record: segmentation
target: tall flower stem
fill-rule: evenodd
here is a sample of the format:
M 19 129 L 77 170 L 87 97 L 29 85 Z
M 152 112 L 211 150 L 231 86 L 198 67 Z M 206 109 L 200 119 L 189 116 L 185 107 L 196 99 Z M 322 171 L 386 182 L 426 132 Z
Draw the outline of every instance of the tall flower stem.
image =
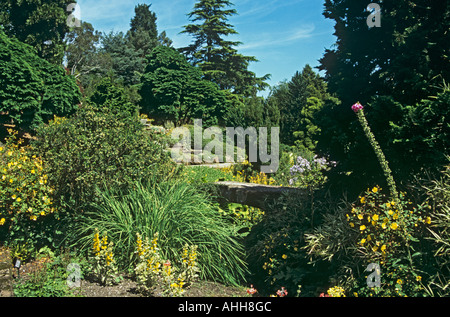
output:
M 376 140 L 374 135 L 371 130 L 363 111 L 363 107 L 357 102 L 352 108 L 355 112 L 360 123 L 366 136 L 374 150 L 375 153 L 380 164 L 387 182 L 389 188 L 390 194 L 396 203 L 398 208 L 401 208 L 401 204 L 399 202 L 399 198 L 395 182 L 391 170 L 383 152 L 381 148 Z

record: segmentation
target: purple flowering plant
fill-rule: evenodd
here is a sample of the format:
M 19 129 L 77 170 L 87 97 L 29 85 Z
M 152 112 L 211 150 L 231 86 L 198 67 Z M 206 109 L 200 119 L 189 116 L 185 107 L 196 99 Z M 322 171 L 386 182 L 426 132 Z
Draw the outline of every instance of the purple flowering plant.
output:
M 290 169 L 291 178 L 288 183 L 292 186 L 303 188 L 317 188 L 325 182 L 326 178 L 323 172 L 328 170 L 332 167 L 336 167 L 336 162 L 332 161 L 328 161 L 326 158 L 315 155 L 312 159 L 307 159 L 306 157 L 298 156 L 295 163 Z

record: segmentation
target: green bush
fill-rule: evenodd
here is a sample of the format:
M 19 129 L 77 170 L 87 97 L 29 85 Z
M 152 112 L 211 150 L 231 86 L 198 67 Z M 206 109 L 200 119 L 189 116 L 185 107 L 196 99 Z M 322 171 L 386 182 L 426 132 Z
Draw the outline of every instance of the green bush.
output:
M 46 163 L 49 171 L 48 176 L 49 183 L 55 187 L 55 196 L 61 205 L 69 209 L 72 213 L 82 211 L 86 204 L 97 201 L 99 197 L 94 188 L 107 184 L 111 187 L 124 188 L 133 182 L 153 175 L 156 182 L 170 176 L 175 169 L 175 164 L 169 159 L 169 154 L 165 152 L 165 143 L 163 139 L 145 131 L 137 116 L 120 118 L 107 107 L 93 106 L 87 104 L 82 107 L 70 118 L 65 119 L 58 118 L 47 125 L 40 127 L 37 132 L 37 139 L 33 144 Z
M 7 116 L 3 120 L 11 120 L 22 128 L 29 129 L 35 129 L 39 124 L 47 122 L 54 115 L 63 116 L 74 112 L 81 96 L 80 92 L 74 78 L 65 74 L 63 67 L 54 65 L 39 57 L 33 48 L 13 38 L 8 38 L 0 29 L 0 112 L 5 112 Z
M 164 46 L 159 46 L 152 51 L 148 58 L 148 64 L 142 79 L 142 85 L 140 91 L 142 98 L 141 104 L 143 112 L 159 122 L 163 122 L 169 120 L 174 121 L 178 125 L 189 123 L 193 119 L 202 118 L 205 125 L 212 125 L 217 124 L 224 118 L 228 104 L 225 93 L 219 90 L 218 85 L 202 79 L 201 71 L 188 63 L 185 57 L 174 49 Z
M 155 233 L 159 234 L 159 246 L 165 258 L 175 264 L 181 257 L 181 252 L 185 244 L 198 245 L 198 265 L 200 269 L 199 274 L 201 278 L 224 282 L 228 284 L 238 284 L 243 277 L 246 270 L 242 245 L 234 238 L 235 230 L 213 205 L 207 195 L 199 191 L 190 184 L 182 182 L 170 182 L 154 183 L 137 183 L 130 189 L 125 191 L 111 190 L 100 190 L 101 200 L 97 203 L 93 204 L 90 210 L 78 224 L 76 232 L 82 249 L 87 249 L 91 244 L 91 237 L 96 228 L 101 232 L 107 232 L 110 240 L 114 241 L 117 261 L 124 268 L 130 268 L 136 261 L 134 254 L 137 233 L 147 237 L 153 237 Z

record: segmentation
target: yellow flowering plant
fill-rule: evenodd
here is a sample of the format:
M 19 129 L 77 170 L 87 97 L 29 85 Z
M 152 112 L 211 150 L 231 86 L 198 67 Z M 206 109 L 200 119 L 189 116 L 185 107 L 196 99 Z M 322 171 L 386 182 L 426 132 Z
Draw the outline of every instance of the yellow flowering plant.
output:
M 141 293 L 148 295 L 152 295 L 159 294 L 163 296 L 175 297 L 180 296 L 184 293 L 186 288 L 192 284 L 198 276 L 197 250 L 197 246 L 193 246 L 185 245 L 181 257 L 181 265 L 172 264 L 169 260 L 165 260 L 161 253 L 158 242 L 159 238 L 159 234 L 155 233 L 151 242 L 148 237 L 144 238 L 138 233 L 137 237 L 135 253 L 138 259 L 135 269 L 136 280 L 138 284 L 138 288 Z
M 102 285 L 111 285 L 119 281 L 118 271 L 114 257 L 114 251 L 113 253 L 114 243 L 111 241 L 108 242 L 108 237 L 106 231 L 101 237 L 97 228 L 94 234 L 93 241 L 91 263 L 92 261 L 92 270 L 94 274 L 98 279 Z
M 20 237 L 24 239 L 39 239 L 36 229 L 42 220 L 52 214 L 57 219 L 56 209 L 53 197 L 54 189 L 48 182 L 48 175 L 46 174 L 44 162 L 34 154 L 30 146 L 23 146 L 24 139 L 17 139 L 18 132 L 8 128 L 9 135 L 5 140 L 5 145 L 0 145 L 0 235 L 4 234 L 7 236 L 1 239 L 17 241 Z
M 431 224 L 431 218 L 427 217 L 422 206 L 414 206 L 412 202 L 406 199 L 406 193 L 400 192 L 398 201 L 393 200 L 390 195 L 385 195 L 379 185 L 367 190 L 364 195 L 359 197 L 356 203 L 350 206 L 350 210 L 346 215 L 347 223 L 354 235 L 356 254 L 365 266 L 374 263 L 379 264 L 382 272 L 382 284 L 380 289 L 371 288 L 367 287 L 366 279 L 370 273 L 366 272 L 361 277 L 361 286 L 355 291 L 360 295 L 397 296 L 414 295 L 422 290 L 420 273 L 417 272 L 415 262 L 420 260 L 421 253 L 414 251 L 414 244 L 419 242 L 418 238 L 423 235 L 427 225 Z

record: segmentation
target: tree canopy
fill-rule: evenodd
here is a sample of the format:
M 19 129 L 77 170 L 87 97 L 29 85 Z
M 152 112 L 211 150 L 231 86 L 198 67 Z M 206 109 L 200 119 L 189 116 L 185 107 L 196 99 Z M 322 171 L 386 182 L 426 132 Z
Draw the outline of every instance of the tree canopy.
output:
M 64 51 L 64 44 L 63 42 L 65 35 L 69 30 L 69 26 L 67 26 L 67 20 L 69 13 L 66 11 L 69 4 L 77 1 L 70 0 L 50 0 L 46 1 L 36 0 L 19 1 L 11 0 L 2 0 L 0 3 L 0 23 L 3 27 L 5 32 L 8 36 L 14 36 L 20 41 L 28 44 L 32 46 L 37 50 L 38 56 L 54 64 L 61 64 L 63 59 Z
M 184 56 L 174 49 L 166 46 L 157 46 L 148 57 L 148 64 L 142 79 L 142 85 L 140 92 L 142 99 L 141 104 L 142 112 L 147 114 L 160 121 L 172 120 L 177 124 L 189 123 L 193 119 L 198 118 L 202 118 L 205 124 L 216 124 L 222 119 L 226 109 L 227 102 L 224 93 L 220 91 L 217 85 L 202 79 L 201 72 L 199 69 L 189 64 Z
M 199 67 L 202 71 L 204 78 L 217 84 L 223 90 L 229 89 L 234 93 L 248 96 L 255 95 L 257 91 L 265 89 L 268 85 L 264 82 L 269 78 L 269 74 L 259 78 L 253 72 L 248 69 L 249 63 L 257 61 L 256 57 L 240 55 L 235 47 L 239 46 L 242 43 L 238 41 L 231 41 L 226 39 L 229 35 L 237 34 L 232 25 L 228 23 L 229 17 L 238 13 L 235 9 L 229 9 L 233 4 L 227 0 L 198 0 L 195 5 L 193 11 L 187 15 L 192 23 L 185 26 L 183 32 L 191 35 L 194 39 L 193 43 L 181 50 L 192 64 Z
M 73 77 L 66 74 L 62 66 L 54 65 L 39 57 L 35 49 L 15 38 L 10 38 L 0 30 L 0 111 L 4 113 L 3 119 L 18 125 L 27 130 L 36 128 L 41 122 L 46 122 L 55 115 L 62 116 L 74 112 L 81 96 L 79 89 Z

